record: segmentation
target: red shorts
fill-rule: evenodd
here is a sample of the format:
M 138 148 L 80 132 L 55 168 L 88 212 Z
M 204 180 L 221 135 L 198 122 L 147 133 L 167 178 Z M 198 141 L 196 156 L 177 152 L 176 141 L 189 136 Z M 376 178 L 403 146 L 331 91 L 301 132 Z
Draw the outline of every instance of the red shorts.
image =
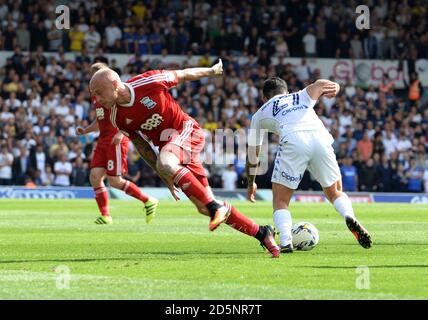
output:
M 98 167 L 105 168 L 108 176 L 120 176 L 127 173 L 127 161 L 128 143 L 120 143 L 119 145 L 115 145 L 108 143 L 98 142 L 96 147 L 94 151 L 93 157 L 91 163 L 91 168 L 96 168 Z
M 184 122 L 182 128 L 179 130 L 175 130 L 168 138 L 165 144 L 161 149 L 169 151 L 175 154 L 180 160 L 180 164 L 190 170 L 195 176 L 205 187 L 209 186 L 205 170 L 200 159 L 200 154 L 203 150 L 205 145 L 205 133 L 196 122 L 189 120 Z

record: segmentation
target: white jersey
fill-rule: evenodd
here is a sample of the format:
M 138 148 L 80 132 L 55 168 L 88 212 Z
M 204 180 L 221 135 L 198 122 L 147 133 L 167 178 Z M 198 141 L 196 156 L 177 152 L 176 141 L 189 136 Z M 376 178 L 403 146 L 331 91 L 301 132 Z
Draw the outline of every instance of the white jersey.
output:
M 263 142 L 263 136 L 260 130 L 266 130 L 279 136 L 281 142 L 290 133 L 298 131 L 326 130 L 322 122 L 313 109 L 317 101 L 312 99 L 307 92 L 306 88 L 295 93 L 277 95 L 273 97 L 268 101 L 253 115 L 249 135 L 249 144 L 253 146 L 260 146 Z

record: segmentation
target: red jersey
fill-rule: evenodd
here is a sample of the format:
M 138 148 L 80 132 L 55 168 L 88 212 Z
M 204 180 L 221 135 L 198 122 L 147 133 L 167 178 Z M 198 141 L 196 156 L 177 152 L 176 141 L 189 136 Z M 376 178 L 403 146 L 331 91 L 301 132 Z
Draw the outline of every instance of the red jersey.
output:
M 168 91 L 168 89 L 178 84 L 178 78 L 175 71 L 157 70 L 152 70 L 137 76 L 130 79 L 124 84 L 129 88 L 131 95 L 131 101 L 125 105 L 116 105 L 112 108 L 111 115 L 111 121 L 114 126 L 118 128 L 127 136 L 132 139 L 139 137 L 146 137 L 153 142 L 154 145 L 162 147 L 166 143 L 170 134 L 183 129 L 183 124 L 190 120 L 196 124 L 196 121 L 184 112 Z
M 96 118 L 98 123 L 99 131 L 99 143 L 104 143 L 111 144 L 114 135 L 118 133 L 118 129 L 113 126 L 110 120 L 110 116 L 111 112 L 109 109 L 104 108 L 101 104 L 97 102 L 95 98 L 92 98 L 92 102 L 96 112 Z M 128 143 L 129 139 L 124 137 L 120 143 Z

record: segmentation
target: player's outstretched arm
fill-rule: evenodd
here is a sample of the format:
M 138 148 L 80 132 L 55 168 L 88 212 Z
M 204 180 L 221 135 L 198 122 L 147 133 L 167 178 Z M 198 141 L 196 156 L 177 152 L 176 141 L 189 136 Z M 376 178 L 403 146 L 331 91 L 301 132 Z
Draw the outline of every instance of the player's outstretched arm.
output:
M 338 94 L 340 90 L 340 85 L 337 83 L 329 80 L 323 79 L 319 79 L 310 85 L 306 87 L 307 92 L 311 98 L 311 99 L 316 100 L 317 100 L 323 95 L 324 95 L 329 98 L 332 98 Z
M 219 76 L 223 74 L 223 68 L 221 59 L 219 59 L 219 62 L 210 68 L 189 68 L 181 70 L 176 70 L 177 75 L 179 82 L 200 80 L 205 77 L 212 77 Z
M 94 120 L 90 125 L 85 128 L 78 126 L 76 129 L 76 135 L 85 135 L 91 132 L 99 131 L 98 121 Z

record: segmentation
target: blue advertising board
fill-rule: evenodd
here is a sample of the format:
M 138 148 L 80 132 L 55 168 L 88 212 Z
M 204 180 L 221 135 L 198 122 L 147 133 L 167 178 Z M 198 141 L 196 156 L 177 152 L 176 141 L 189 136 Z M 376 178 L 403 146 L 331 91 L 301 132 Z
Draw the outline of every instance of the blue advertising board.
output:
M 94 199 L 93 189 L 89 187 L 46 187 L 28 188 L 21 186 L 0 186 L 0 199 Z M 366 193 L 350 192 L 348 194 L 352 202 L 359 203 L 399 203 L 428 204 L 428 193 L 413 194 L 409 193 Z M 309 202 L 328 202 L 325 198 L 322 192 L 296 192 L 293 196 L 292 201 L 308 203 Z M 219 189 L 213 189 L 215 196 L 222 199 L 237 201 L 246 201 L 246 190 L 227 191 Z M 169 200 L 173 199 L 167 188 L 142 188 L 145 192 L 161 200 Z M 134 199 L 120 190 L 109 188 L 110 197 L 114 199 L 129 200 Z M 272 190 L 258 190 L 257 195 L 257 199 L 263 201 L 272 201 Z M 180 192 L 180 196 L 182 200 L 187 200 L 186 196 Z

